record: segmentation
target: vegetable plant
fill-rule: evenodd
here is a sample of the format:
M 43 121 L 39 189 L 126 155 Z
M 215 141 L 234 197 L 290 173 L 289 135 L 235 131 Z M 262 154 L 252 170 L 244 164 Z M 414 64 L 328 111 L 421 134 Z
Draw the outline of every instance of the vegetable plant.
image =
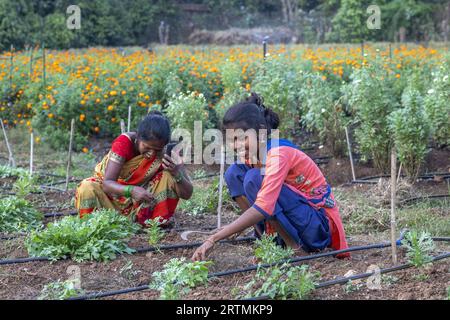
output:
M 255 278 L 244 287 L 244 291 L 247 291 L 246 298 L 261 296 L 267 296 L 272 299 L 283 299 L 281 300 L 291 299 L 298 300 L 307 299 L 315 289 L 315 279 L 318 278 L 318 274 L 310 273 L 308 265 L 296 266 L 293 267 L 286 263 L 280 266 L 277 266 L 266 269 L 259 269 L 256 274 Z
M 292 248 L 283 248 L 277 244 L 275 236 L 267 235 L 263 235 L 260 239 L 255 241 L 256 245 L 255 253 L 255 257 L 260 261 L 258 262 L 265 264 L 269 264 L 279 262 L 293 256 L 294 252 Z
M 39 212 L 26 200 L 18 197 L 14 196 L 0 199 L 0 232 L 11 233 L 25 231 L 30 231 L 38 228 L 42 226 L 43 214 Z
M 84 294 L 84 290 L 76 288 L 75 280 L 71 279 L 70 280 L 62 281 L 59 280 L 55 282 L 50 283 L 44 286 L 37 300 L 63 300 L 80 295 Z
M 194 287 L 206 284 L 208 279 L 208 268 L 213 263 L 209 261 L 185 262 L 186 258 L 174 258 L 164 265 L 164 269 L 153 273 L 153 280 L 149 287 L 152 289 L 157 289 L 160 293 L 160 299 L 165 300 L 175 300 L 179 299 L 181 295 L 186 294 Z
M 66 217 L 58 221 L 49 224 L 46 229 L 34 231 L 28 236 L 25 243 L 30 256 L 44 256 L 54 260 L 70 258 L 78 262 L 89 260 L 107 261 L 115 258 L 117 254 L 128 253 L 134 253 L 133 249 L 129 248 L 126 241 L 141 227 L 132 222 L 126 217 L 119 214 L 113 210 L 100 210 L 82 218 L 76 217 Z
M 430 253 L 434 250 L 435 246 L 430 234 L 424 231 L 420 233 L 416 230 L 411 230 L 406 234 L 402 244 L 406 247 L 407 251 L 406 255 L 408 259 L 408 262 L 412 264 L 417 267 L 421 267 L 431 262 L 432 260 Z
M 161 221 L 157 219 L 150 219 L 145 221 L 145 223 L 147 227 L 146 232 L 148 236 L 148 243 L 151 245 L 156 245 L 165 237 L 165 233 L 161 228 L 161 224 L 162 224 L 166 221 Z
M 13 188 L 13 192 L 15 192 L 17 196 L 22 197 L 24 197 L 29 194 L 33 192 L 35 192 L 39 190 L 38 186 L 36 184 L 36 178 L 27 174 L 25 175 L 21 175 L 18 180 L 14 183 Z

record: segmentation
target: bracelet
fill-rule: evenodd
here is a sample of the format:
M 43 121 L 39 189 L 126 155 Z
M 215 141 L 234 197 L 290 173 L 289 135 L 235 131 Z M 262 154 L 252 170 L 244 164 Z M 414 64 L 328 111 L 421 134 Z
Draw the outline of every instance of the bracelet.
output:
M 216 242 L 208 238 L 208 239 L 205 240 L 205 242 L 209 242 L 214 246 Z
M 184 177 L 182 173 L 180 171 L 177 176 L 174 177 L 175 181 L 177 184 L 182 182 L 182 181 Z
M 133 191 L 134 187 L 130 185 L 126 186 L 125 185 L 124 192 L 124 196 L 128 198 L 131 198 L 132 194 L 132 189 Z

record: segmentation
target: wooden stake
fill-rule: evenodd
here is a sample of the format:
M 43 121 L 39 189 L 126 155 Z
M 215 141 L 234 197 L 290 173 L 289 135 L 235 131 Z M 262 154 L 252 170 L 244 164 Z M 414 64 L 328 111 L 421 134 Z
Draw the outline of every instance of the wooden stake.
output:
M 71 122 L 70 140 L 69 145 L 68 156 L 68 160 L 66 172 L 66 180 L 65 189 L 66 193 L 68 191 L 69 179 L 71 163 L 72 150 L 73 144 L 74 129 L 75 123 L 75 119 L 72 119 Z
M 397 185 L 399 182 L 401 177 L 402 169 L 402 162 L 400 162 L 400 165 L 397 178 Z
M 129 133 L 131 130 L 131 105 L 129 105 L 128 110 L 128 120 L 127 129 Z
M 33 174 L 33 166 L 34 148 L 34 136 L 33 132 L 31 132 L 30 137 L 30 165 L 29 172 L 31 178 Z
M 224 176 L 225 158 L 224 154 L 224 149 L 223 145 L 222 145 L 220 153 L 220 167 L 219 188 L 219 200 L 217 212 L 217 229 L 221 228 L 222 223 L 221 222 L 222 212 L 223 194 Z
M 4 125 L 3 121 L 4 120 L 0 118 L 0 120 L 3 132 L 9 155 L 8 164 L 9 166 L 16 167 L 16 164 L 13 155 L 11 147 L 9 143 L 9 142 Z
M 43 61 L 43 77 L 44 89 L 45 91 L 47 87 L 46 84 L 46 55 L 45 42 L 43 45 L 43 57 L 42 55 Z
M 10 54 L 10 75 L 9 79 L 10 85 L 10 89 L 12 89 L 13 76 L 14 66 L 14 47 L 15 46 L 11 45 Z
M 125 123 L 123 119 L 121 119 L 120 122 L 121 132 L 122 134 L 125 133 Z
M 391 150 L 391 219 L 390 217 L 391 223 L 391 240 L 392 256 L 393 264 L 397 264 L 396 229 L 396 217 L 395 213 L 396 205 L 396 181 L 397 175 L 396 168 L 397 158 L 395 146 Z
M 346 138 L 347 142 L 349 156 L 351 167 L 352 172 L 352 176 L 353 180 L 351 181 L 355 181 L 356 180 L 356 176 L 355 172 L 353 159 L 352 152 L 351 144 L 350 142 L 348 129 L 349 128 L 345 127 Z

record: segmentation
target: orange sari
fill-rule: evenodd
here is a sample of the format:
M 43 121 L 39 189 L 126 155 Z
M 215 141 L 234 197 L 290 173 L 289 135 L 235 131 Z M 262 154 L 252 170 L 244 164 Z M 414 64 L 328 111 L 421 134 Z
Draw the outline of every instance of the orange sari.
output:
M 141 155 L 135 157 L 125 163 L 121 171 L 117 182 L 123 185 L 130 185 L 143 187 L 149 191 L 154 197 L 153 202 L 137 203 L 132 198 L 127 198 L 122 195 L 109 195 L 104 192 L 102 186 L 106 167 L 112 152 L 109 152 L 100 163 L 96 166 L 94 176 L 86 179 L 81 182 L 76 191 L 75 200 L 75 205 L 81 217 L 92 212 L 97 209 L 104 208 L 114 209 L 138 223 L 145 225 L 145 221 L 149 219 L 157 219 L 169 221 L 173 215 L 179 200 L 175 192 L 175 181 L 171 174 L 162 168 L 162 160 L 155 155 L 150 160 Z

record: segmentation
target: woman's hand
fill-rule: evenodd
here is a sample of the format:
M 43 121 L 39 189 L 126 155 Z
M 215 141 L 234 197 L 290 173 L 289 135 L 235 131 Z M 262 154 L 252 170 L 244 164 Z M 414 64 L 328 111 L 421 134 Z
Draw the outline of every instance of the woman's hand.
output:
M 144 202 L 151 202 L 154 198 L 152 194 L 145 189 L 141 187 L 135 186 L 137 187 L 134 187 L 131 193 L 132 197 L 132 199 L 139 203 Z
M 193 255 L 191 259 L 194 261 L 199 261 L 206 260 L 207 256 L 210 252 L 214 246 L 215 242 L 213 240 L 209 239 L 208 239 L 198 248 L 197 248 Z
M 184 167 L 181 157 L 175 155 L 177 154 L 173 153 L 172 154 L 174 155 L 173 159 L 170 155 L 165 154 L 162 160 L 163 162 L 163 168 L 171 173 L 171 175 L 175 177 L 182 173 L 183 165 Z

